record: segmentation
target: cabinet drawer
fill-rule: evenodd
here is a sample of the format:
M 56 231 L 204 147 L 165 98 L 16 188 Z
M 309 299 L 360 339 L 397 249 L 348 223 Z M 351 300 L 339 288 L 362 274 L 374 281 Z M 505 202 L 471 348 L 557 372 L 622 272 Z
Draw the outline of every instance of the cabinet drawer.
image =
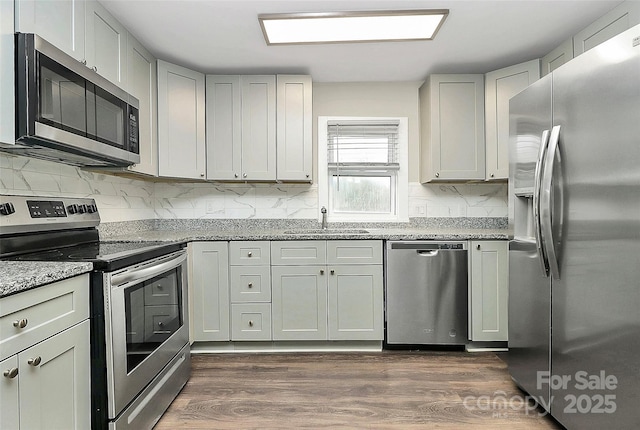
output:
M 230 266 L 231 282 L 231 301 L 235 303 L 240 302 L 271 302 L 271 285 L 270 266 Z
M 179 284 L 176 278 L 175 272 L 151 283 L 151 288 L 144 288 L 144 303 L 146 306 L 153 305 L 177 305 L 178 301 L 177 294 L 178 290 L 175 286 Z
M 231 241 L 229 250 L 230 252 L 229 260 L 231 265 L 270 265 L 270 252 L 269 241 Z
M 231 341 L 246 340 L 271 340 L 271 304 L 267 303 L 252 303 L 248 304 L 232 304 L 231 314 L 232 326 Z
M 89 317 L 89 275 L 86 274 L 57 282 L 0 299 L 0 360 L 12 355 L 53 335 Z
M 301 241 L 275 241 L 271 242 L 272 265 L 313 265 L 326 264 L 326 241 L 303 240 Z
M 337 240 L 337 241 L 327 241 L 327 256 L 328 264 L 382 264 L 382 241 L 378 240 Z

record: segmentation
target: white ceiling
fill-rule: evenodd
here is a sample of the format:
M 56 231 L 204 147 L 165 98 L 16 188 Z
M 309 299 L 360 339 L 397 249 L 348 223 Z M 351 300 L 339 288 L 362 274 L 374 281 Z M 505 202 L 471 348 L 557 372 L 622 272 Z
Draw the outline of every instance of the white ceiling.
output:
M 542 56 L 620 3 L 620 0 L 508 0 L 488 1 L 344 0 L 340 1 L 326 0 L 100 0 L 103 5 L 146 47 L 158 58 L 206 73 L 225 74 L 260 74 L 291 73 L 310 74 L 315 82 L 390 81 L 420 81 L 432 73 L 483 73 Z M 313 45 L 266 46 L 257 18 L 260 13 L 281 13 L 371 10 L 424 9 L 450 9 L 449 15 L 434 41 Z

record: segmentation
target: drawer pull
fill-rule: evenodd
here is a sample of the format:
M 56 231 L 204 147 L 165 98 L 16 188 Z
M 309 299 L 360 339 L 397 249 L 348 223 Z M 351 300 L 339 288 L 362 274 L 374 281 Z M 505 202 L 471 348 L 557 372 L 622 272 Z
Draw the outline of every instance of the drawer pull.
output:
M 249 283 L 248 284 L 248 288 L 252 288 L 253 287 L 253 283 L 251 282 Z
M 13 326 L 21 329 L 26 327 L 28 323 L 28 320 L 26 319 L 20 319 L 22 320 L 17 320 L 13 321 Z
M 320 271 L 320 275 L 323 275 L 324 274 L 324 270 L 322 268 Z
M 35 358 L 29 358 L 27 362 L 27 364 L 28 364 L 35 367 L 40 365 L 42 358 L 39 356 Z
M 330 274 L 333 275 L 335 275 L 335 270 L 330 270 Z
M 159 284 L 155 287 L 160 290 L 164 289 L 163 288 L 163 285 L 161 284 Z
M 158 326 L 161 327 L 165 326 L 164 325 L 164 324 L 161 320 L 159 323 L 158 321 Z
M 249 327 L 253 327 L 254 323 L 251 319 L 248 323 Z
M 18 368 L 11 368 L 13 369 L 6 370 L 3 372 L 3 376 L 9 379 L 11 379 L 15 378 L 18 374 Z
M 252 253 L 250 250 L 247 255 L 249 256 L 247 257 L 252 257 Z

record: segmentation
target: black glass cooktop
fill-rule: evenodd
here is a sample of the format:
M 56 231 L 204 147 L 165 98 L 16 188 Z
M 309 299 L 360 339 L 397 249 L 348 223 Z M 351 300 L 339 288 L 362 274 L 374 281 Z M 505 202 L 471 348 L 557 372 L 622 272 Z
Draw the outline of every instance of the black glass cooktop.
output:
M 185 245 L 180 243 L 166 242 L 94 242 L 29 253 L 11 257 L 12 260 L 31 261 L 65 261 L 88 262 L 93 263 L 95 269 L 111 271 L 180 250 Z

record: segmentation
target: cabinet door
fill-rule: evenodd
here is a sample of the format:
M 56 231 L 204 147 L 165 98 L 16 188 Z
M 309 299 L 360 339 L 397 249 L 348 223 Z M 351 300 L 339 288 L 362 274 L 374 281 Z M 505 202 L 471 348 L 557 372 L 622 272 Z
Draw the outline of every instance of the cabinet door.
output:
M 563 43 L 541 59 L 541 75 L 544 76 L 553 71 L 573 58 L 573 39 L 568 39 Z
M 16 31 L 26 33 L 35 33 L 66 53 L 80 61 L 85 61 L 85 0 L 61 0 L 57 1 L 45 0 L 15 0 Z
M 229 310 L 229 282 L 228 259 L 228 242 L 193 242 L 189 244 L 190 262 L 190 279 L 189 286 L 192 291 L 190 295 L 192 299 L 192 311 L 191 336 L 193 341 L 228 341 L 230 337 Z
M 485 77 L 485 110 L 486 132 L 486 179 L 490 180 L 499 179 L 508 179 L 509 173 L 509 158 L 508 154 L 509 138 L 509 99 L 540 78 L 540 63 L 538 59 L 534 60 L 487 73 Z
M 19 364 L 19 375 L 20 429 L 67 429 L 82 430 L 90 428 L 91 415 L 90 354 L 89 321 L 85 321 L 50 338 L 18 354 Z
M 257 76 L 242 76 L 240 80 L 241 84 L 241 104 L 242 128 L 241 132 L 242 150 L 242 169 L 241 180 L 276 180 L 276 101 L 275 76 Z
M 434 180 L 452 180 L 485 179 L 484 90 L 484 75 L 431 75 L 420 91 L 420 98 L 422 130 L 421 142 L 422 148 L 422 183 Z
M 156 113 L 157 103 L 157 80 L 156 59 L 129 33 L 127 52 L 127 84 L 128 92 L 139 100 L 139 136 L 140 162 L 128 168 L 129 170 L 157 177 L 158 171 L 157 144 Z
M 14 36 L 14 1 L 0 1 L 0 111 L 0 143 L 11 144 L 15 144 L 15 69 Z
M 471 241 L 471 273 L 470 277 L 471 293 L 471 341 L 508 341 L 508 282 L 507 249 L 508 243 L 504 241 Z
M 18 356 L 14 355 L 0 362 L 0 429 L 19 429 L 19 393 L 18 389 L 19 385 Z
M 163 61 L 158 59 L 158 152 L 159 176 L 198 179 L 205 179 L 205 79 L 203 74 Z
M 324 266 L 272 266 L 272 327 L 274 340 L 327 340 L 327 278 Z
M 312 85 L 311 77 L 306 75 L 277 75 L 277 180 L 306 181 L 312 181 Z
M 383 331 L 383 271 L 381 265 L 341 266 L 329 266 L 328 287 L 328 318 L 329 340 L 382 340 L 384 336 Z
M 85 40 L 85 54 L 88 68 L 90 67 L 102 76 L 122 88 L 126 88 L 127 68 L 126 64 L 127 58 L 127 30 L 97 1 L 86 1 Z
M 230 180 L 239 179 L 242 172 L 241 115 L 241 104 L 240 75 L 206 75 L 206 124 L 207 134 L 206 138 L 207 154 L 207 179 L 222 180 Z
M 581 54 L 620 33 L 639 23 L 640 23 L 640 2 L 636 1 L 625 1 L 615 8 L 591 24 L 574 36 L 573 41 L 574 52 L 572 56 L 576 57 Z

